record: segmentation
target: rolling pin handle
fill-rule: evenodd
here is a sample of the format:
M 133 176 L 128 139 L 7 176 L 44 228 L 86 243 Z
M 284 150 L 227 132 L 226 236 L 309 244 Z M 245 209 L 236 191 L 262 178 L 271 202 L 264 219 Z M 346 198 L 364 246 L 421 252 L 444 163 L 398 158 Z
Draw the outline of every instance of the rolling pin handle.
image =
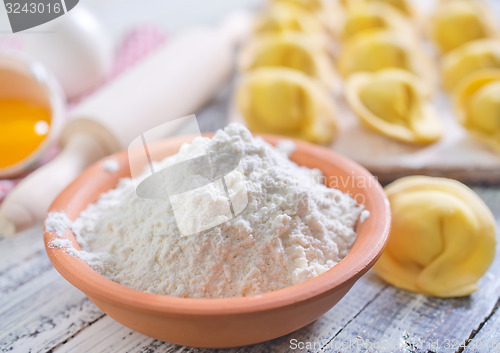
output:
M 103 157 L 108 153 L 107 149 L 96 139 L 91 135 L 82 132 L 76 134 L 69 140 L 60 154 L 53 160 L 35 171 L 22 181 L 17 186 L 6 198 L 0 208 L 0 235 L 10 236 L 30 227 L 39 220 L 44 218 L 48 208 L 53 200 L 45 195 L 57 195 L 90 164 Z M 26 200 L 33 200 L 27 204 Z

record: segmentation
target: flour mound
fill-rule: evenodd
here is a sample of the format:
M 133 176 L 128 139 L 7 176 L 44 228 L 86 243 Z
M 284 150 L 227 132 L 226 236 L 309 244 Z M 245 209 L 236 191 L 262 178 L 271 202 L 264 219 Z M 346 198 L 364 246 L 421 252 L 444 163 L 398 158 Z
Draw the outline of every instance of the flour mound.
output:
M 259 138 L 254 138 L 242 124 L 231 124 L 223 130 L 219 130 L 212 139 L 200 138 L 182 146 L 179 153 L 160 162 L 158 166 L 163 167 L 188 159 L 202 147 L 206 147 L 215 167 L 223 168 L 227 157 L 239 156 L 243 168 L 249 203 L 240 215 L 220 225 L 194 235 L 182 236 L 179 231 L 171 204 L 164 201 L 137 197 L 132 179 L 122 179 L 115 188 L 101 195 L 97 202 L 88 206 L 70 226 L 76 236 L 82 252 L 68 247 L 67 251 L 82 258 L 99 273 L 116 282 L 141 291 L 170 296 L 204 298 L 238 297 L 266 293 L 299 283 L 325 272 L 340 261 L 348 252 L 356 237 L 354 228 L 363 209 L 348 195 L 323 185 L 320 171 L 298 166 L 287 158 L 291 148 L 275 148 Z M 48 216 L 49 225 L 54 223 L 51 219 L 61 219 L 61 214 L 53 213 Z

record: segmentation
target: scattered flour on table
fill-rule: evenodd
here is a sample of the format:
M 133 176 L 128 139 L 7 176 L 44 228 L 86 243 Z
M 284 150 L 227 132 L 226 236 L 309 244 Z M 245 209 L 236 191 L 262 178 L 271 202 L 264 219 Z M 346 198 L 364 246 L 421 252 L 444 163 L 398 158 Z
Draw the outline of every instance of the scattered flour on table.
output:
M 46 230 L 54 230 L 58 236 L 52 244 L 82 258 L 99 273 L 116 282 L 141 291 L 170 296 L 211 298 L 245 296 L 265 293 L 299 283 L 325 272 L 345 257 L 356 237 L 355 228 L 358 218 L 366 219 L 368 212 L 348 195 L 323 185 L 320 171 L 298 166 L 287 158 L 295 146 L 285 143 L 276 148 L 258 138 L 253 138 L 249 131 L 240 124 L 232 124 L 218 131 L 211 140 L 199 137 L 190 144 L 184 144 L 176 155 L 167 158 L 157 165 L 165 167 L 187 159 L 205 146 L 215 168 L 223 168 L 227 158 L 237 156 L 241 159 L 248 195 L 248 205 L 240 215 L 224 223 L 195 235 L 180 236 L 171 204 L 165 200 L 138 198 L 131 178 L 121 179 L 115 189 L 102 194 L 97 202 L 88 206 L 73 223 L 63 213 L 49 213 L 45 224 Z M 77 250 L 61 241 L 67 228 L 71 228 L 82 250 Z M 227 200 L 213 199 L 214 206 Z M 193 212 L 208 211 L 194 207 Z

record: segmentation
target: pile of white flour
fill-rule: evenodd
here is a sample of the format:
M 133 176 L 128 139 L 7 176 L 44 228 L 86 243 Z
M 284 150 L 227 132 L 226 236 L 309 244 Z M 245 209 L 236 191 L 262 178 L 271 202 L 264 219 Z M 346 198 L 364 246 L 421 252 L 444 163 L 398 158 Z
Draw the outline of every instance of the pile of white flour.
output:
M 348 252 L 356 236 L 354 228 L 361 213 L 368 215 L 350 196 L 322 185 L 319 171 L 301 167 L 289 160 L 290 144 L 275 148 L 259 138 L 254 138 L 246 128 L 239 124 L 231 124 L 223 130 L 219 130 L 212 139 L 198 138 L 191 144 L 183 145 L 178 154 L 164 160 L 160 165 L 171 165 L 190 158 L 191 154 L 205 144 L 216 166 L 224 163 L 225 156 L 240 156 L 248 194 L 248 205 L 240 215 L 222 224 L 195 235 L 181 236 L 170 203 L 163 200 L 144 199 L 137 196 L 131 179 L 122 179 L 115 188 L 103 194 L 96 203 L 89 205 L 73 223 L 62 213 L 50 213 L 45 223 L 46 231 L 54 230 L 61 238 L 55 239 L 51 246 L 64 248 L 67 252 L 80 257 L 99 273 L 116 282 L 141 291 L 170 296 L 212 298 L 245 296 L 264 293 L 296 284 L 323 273 L 341 260 Z M 72 229 L 82 250 L 75 250 L 63 234 L 68 227 Z

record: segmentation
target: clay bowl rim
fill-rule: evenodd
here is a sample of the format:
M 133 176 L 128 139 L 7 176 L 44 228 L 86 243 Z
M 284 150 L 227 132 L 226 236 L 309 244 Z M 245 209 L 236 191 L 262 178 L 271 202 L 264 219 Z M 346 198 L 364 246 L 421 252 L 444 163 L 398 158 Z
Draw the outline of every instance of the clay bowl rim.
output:
M 374 177 L 362 166 L 326 148 L 305 142 L 273 135 L 254 134 L 274 145 L 284 139 L 293 140 L 296 145 L 296 150 L 311 155 L 322 155 L 329 154 L 334 165 L 340 169 L 351 172 L 352 176 L 360 176 L 373 181 L 363 194 L 371 198 L 374 206 L 370 211 L 370 217 L 363 223 L 376 222 L 371 230 L 372 236 L 366 238 L 370 245 L 370 251 L 362 254 L 356 252 L 355 243 L 345 258 L 329 270 L 318 276 L 298 284 L 264 294 L 232 298 L 189 298 L 166 296 L 139 291 L 117 283 L 101 275 L 80 258 L 69 254 L 60 248 L 49 247 L 49 243 L 56 237 L 55 232 L 44 231 L 44 241 L 47 253 L 54 267 L 66 280 L 89 296 L 116 306 L 123 307 L 139 312 L 172 316 L 186 315 L 199 316 L 223 316 L 271 310 L 294 305 L 300 302 L 309 301 L 333 291 L 343 286 L 350 286 L 376 262 L 387 244 L 391 221 L 391 214 L 388 200 L 382 187 Z M 114 158 L 119 161 L 121 171 L 128 166 L 128 151 L 122 151 L 96 162 L 84 172 L 58 196 L 49 209 L 49 212 L 66 211 L 69 203 L 95 173 L 109 173 L 103 170 L 101 164 L 104 159 Z M 159 143 L 176 144 L 180 147 L 180 142 L 186 142 L 186 136 L 167 140 Z M 68 229 L 65 234 L 75 247 L 79 248 L 73 233 Z M 117 180 L 122 177 L 117 171 L 112 177 Z M 209 137 L 214 134 L 203 134 Z M 130 175 L 129 171 L 123 175 Z M 68 217 L 72 220 L 76 217 Z

